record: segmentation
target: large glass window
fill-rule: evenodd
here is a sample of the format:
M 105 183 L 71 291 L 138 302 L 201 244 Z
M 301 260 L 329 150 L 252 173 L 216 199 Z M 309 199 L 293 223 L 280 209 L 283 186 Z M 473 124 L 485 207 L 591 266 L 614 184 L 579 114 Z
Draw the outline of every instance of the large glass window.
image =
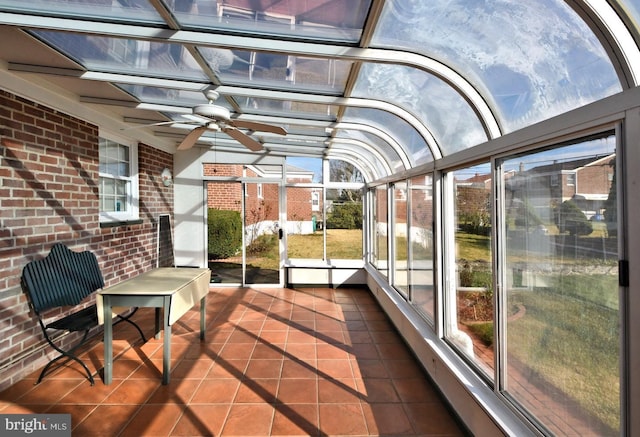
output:
M 445 248 L 447 259 L 448 282 L 449 286 L 445 300 L 445 336 L 461 354 L 488 377 L 493 377 L 494 359 L 494 302 L 491 245 L 491 194 L 492 180 L 489 163 L 454 171 L 447 175 L 447 185 L 453 198 L 446 216 L 453 216 L 455 226 Z
M 408 252 L 409 260 L 409 282 L 411 301 L 428 320 L 433 321 L 435 304 L 434 293 L 434 262 L 433 217 L 433 176 L 429 174 L 412 178 L 409 188 L 409 199 L 410 203 L 409 212 L 410 219 Z
M 314 198 L 320 207 L 322 203 L 322 188 L 316 188 L 301 186 L 289 186 L 286 188 L 287 194 L 287 238 L 288 258 L 293 259 L 313 259 L 320 260 L 324 258 L 323 223 L 323 218 L 320 212 L 314 209 Z
M 388 206 L 387 202 L 388 194 L 386 185 L 381 185 L 372 190 L 372 215 L 373 219 L 372 226 L 373 233 L 372 238 L 372 263 L 384 277 L 388 277 Z
M 323 218 L 321 211 L 323 199 L 323 186 L 317 183 L 322 181 L 322 160 L 315 158 L 288 158 L 286 167 L 287 195 L 287 253 L 289 259 L 311 259 L 320 260 L 324 259 Z
M 332 260 L 343 259 L 362 260 L 362 240 L 363 218 L 362 189 L 334 189 L 326 190 L 326 208 L 325 212 L 326 224 L 327 259 Z
M 138 211 L 137 204 L 137 180 L 133 175 L 137 175 L 137 168 L 134 148 L 100 137 L 99 144 L 99 175 L 100 221 L 128 220 L 137 218 Z
M 505 240 L 503 281 L 506 295 L 506 369 L 504 390 L 555 435 L 620 435 L 620 319 L 618 287 L 616 164 L 615 136 L 611 135 L 549 150 L 509 157 L 500 162 Z M 563 177 L 569 171 L 573 178 Z
M 287 158 L 287 251 L 289 259 L 322 260 L 332 262 L 336 260 L 362 260 L 362 248 L 363 210 L 362 193 L 363 177 L 361 172 L 353 165 L 344 161 L 336 160 L 325 161 L 315 158 Z M 323 166 L 328 172 L 328 177 L 323 177 Z
M 409 280 L 408 257 L 409 250 L 408 225 L 407 210 L 408 206 L 407 186 L 407 182 L 403 181 L 393 184 L 393 212 L 395 218 L 393 222 L 394 254 L 393 258 L 394 262 L 393 264 L 394 268 L 393 283 L 398 290 L 406 297 L 408 297 L 409 291 Z

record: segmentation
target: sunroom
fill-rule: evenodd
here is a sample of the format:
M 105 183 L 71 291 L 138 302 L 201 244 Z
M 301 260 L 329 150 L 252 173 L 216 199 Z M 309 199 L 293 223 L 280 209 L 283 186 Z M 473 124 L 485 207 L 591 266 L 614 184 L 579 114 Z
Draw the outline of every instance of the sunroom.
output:
M 636 0 L 445 1 L 361 0 L 258 1 L 230 0 L 41 0 L 28 3 L 0 0 L 1 186 L 2 249 L 0 302 L 7 313 L 1 331 L 0 388 L 7 388 L 46 361 L 20 286 L 21 267 L 59 241 L 96 250 L 109 285 L 161 265 L 211 268 L 211 288 L 363 287 L 372 295 L 465 427 L 474 435 L 634 435 L 640 433 L 638 368 L 638 274 L 634 254 L 640 254 L 640 236 L 633 225 L 639 211 L 638 175 L 640 123 L 640 3 Z

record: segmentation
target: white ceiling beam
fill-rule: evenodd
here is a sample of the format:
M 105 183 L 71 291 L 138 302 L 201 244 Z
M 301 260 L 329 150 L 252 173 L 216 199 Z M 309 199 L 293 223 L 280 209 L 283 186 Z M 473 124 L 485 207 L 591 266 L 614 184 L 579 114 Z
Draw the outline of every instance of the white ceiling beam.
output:
M 366 48 L 299 41 L 286 41 L 269 38 L 221 34 L 212 32 L 201 32 L 181 30 L 161 29 L 150 26 L 99 22 L 85 20 L 38 16 L 0 12 L 0 24 L 37 29 L 65 31 L 123 38 L 129 38 L 187 45 L 278 53 L 317 58 L 325 58 L 404 65 L 420 69 L 435 75 L 449 84 L 467 101 L 480 120 L 489 139 L 501 136 L 501 128 L 493 108 L 495 104 L 491 103 L 490 93 L 486 90 L 480 93 L 481 84 L 473 84 L 453 69 L 440 62 L 422 55 L 398 50 Z

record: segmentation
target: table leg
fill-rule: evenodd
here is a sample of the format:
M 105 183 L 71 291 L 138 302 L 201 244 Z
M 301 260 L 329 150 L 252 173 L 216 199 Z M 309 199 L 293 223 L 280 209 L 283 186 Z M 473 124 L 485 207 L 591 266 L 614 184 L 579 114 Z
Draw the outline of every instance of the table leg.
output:
M 170 380 L 171 350 L 171 325 L 169 324 L 170 304 L 171 297 L 164 297 L 164 317 L 163 315 L 164 322 L 164 331 L 163 354 L 163 385 L 167 385 Z
M 205 312 L 206 302 L 206 296 L 204 296 L 200 301 L 200 339 L 201 341 L 205 339 L 205 318 L 206 310 Z
M 104 333 L 104 370 L 103 381 L 106 386 L 112 383 L 113 352 L 113 336 L 112 313 L 112 308 L 109 296 L 103 296 Z

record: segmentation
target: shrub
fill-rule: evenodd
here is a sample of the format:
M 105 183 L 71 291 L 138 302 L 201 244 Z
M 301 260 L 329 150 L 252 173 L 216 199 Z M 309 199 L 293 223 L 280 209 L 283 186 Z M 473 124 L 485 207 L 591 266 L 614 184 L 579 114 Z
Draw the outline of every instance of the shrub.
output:
M 278 247 L 278 236 L 274 234 L 263 234 L 254 239 L 251 243 L 247 248 L 247 253 L 254 255 L 262 255 L 266 254 L 273 249 Z
M 467 327 L 471 330 L 480 340 L 483 344 L 489 347 L 493 344 L 494 336 L 493 322 L 488 322 L 486 323 L 482 323 L 472 324 Z
M 490 214 L 484 210 L 471 213 L 460 213 L 459 218 L 459 229 L 470 234 L 486 236 L 490 235 L 491 231 Z
M 544 226 L 545 222 L 541 219 L 536 210 L 529 202 L 525 199 L 521 205 L 518 208 L 517 216 L 515 220 L 515 225 L 530 228 L 535 228 L 539 226 Z
M 240 213 L 236 211 L 222 210 L 211 208 L 208 211 L 208 253 L 210 259 L 224 259 L 235 255 L 242 249 L 242 221 Z
M 362 229 L 363 218 L 362 203 L 358 202 L 348 202 L 343 204 L 334 203 L 331 212 L 327 217 L 326 222 L 327 229 Z
M 574 202 L 570 200 L 567 200 L 560 205 L 555 217 L 558 228 L 561 233 L 567 232 L 571 235 L 590 235 L 593 231 L 592 223 L 588 220 L 586 216 Z

